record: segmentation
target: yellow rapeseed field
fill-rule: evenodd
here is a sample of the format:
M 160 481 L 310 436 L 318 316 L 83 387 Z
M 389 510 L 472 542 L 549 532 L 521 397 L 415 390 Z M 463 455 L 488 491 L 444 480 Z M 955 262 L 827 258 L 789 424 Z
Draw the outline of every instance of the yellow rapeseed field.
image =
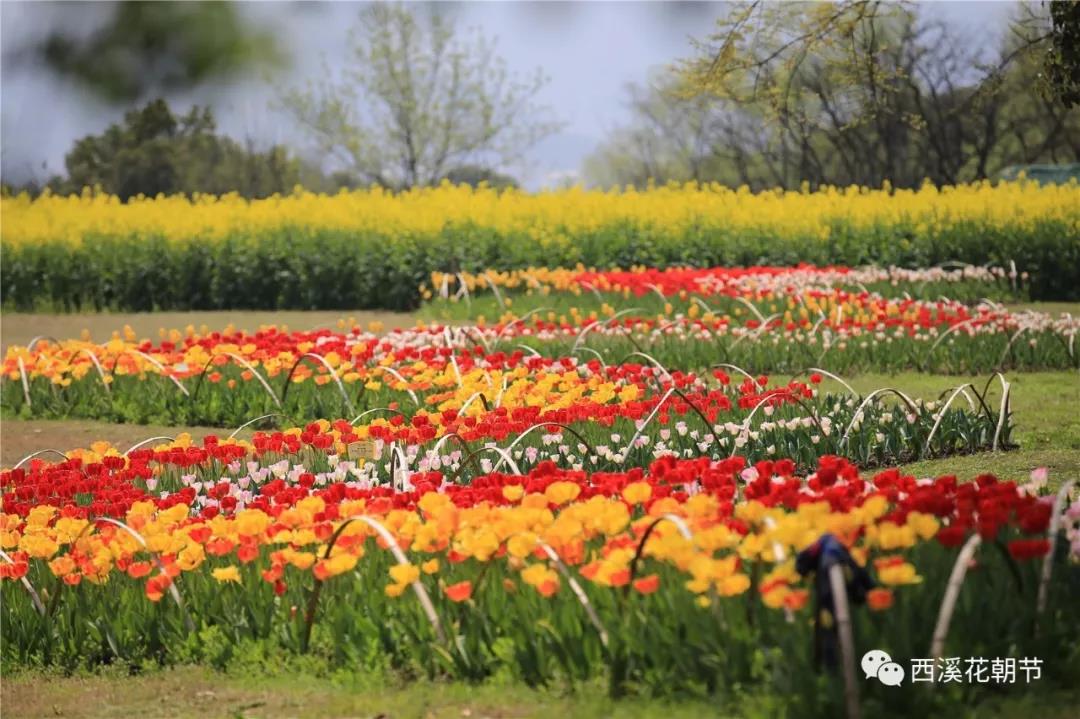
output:
M 836 221 L 859 227 L 905 224 L 919 234 L 932 231 L 939 224 L 971 223 L 1021 229 L 1036 220 L 1062 220 L 1073 226 L 1080 225 L 1080 184 L 1040 186 L 1032 182 L 982 183 L 939 189 L 929 185 L 917 190 L 828 188 L 813 192 L 770 191 L 756 194 L 715 185 L 671 185 L 640 190 L 594 191 L 577 188 L 533 194 L 449 185 L 392 193 L 377 188 L 322 196 L 298 189 L 294 194 L 249 201 L 235 195 L 140 198 L 123 205 L 116 197 L 86 192 L 81 196 L 4 197 L 0 202 L 3 222 L 0 236 L 7 245 L 62 240 L 76 244 L 88 236 L 156 235 L 174 239 L 223 237 L 236 233 L 252 236 L 284 226 L 357 232 L 376 231 L 383 234 L 436 233 L 448 226 L 470 224 L 506 235 L 527 236 L 540 242 L 570 241 L 576 234 L 625 223 L 656 226 L 676 235 L 688 229 L 715 226 L 730 231 L 764 231 L 776 236 L 826 237 Z

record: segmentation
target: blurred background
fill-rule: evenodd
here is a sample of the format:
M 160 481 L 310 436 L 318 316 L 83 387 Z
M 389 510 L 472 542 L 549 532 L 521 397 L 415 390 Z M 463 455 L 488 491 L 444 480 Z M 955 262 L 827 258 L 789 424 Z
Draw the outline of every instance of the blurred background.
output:
M 340 3 L 4 2 L 0 7 L 2 30 L 2 181 L 8 192 L 73 192 L 95 185 L 122 197 L 163 192 L 233 192 L 256 198 L 302 186 L 317 191 L 378 185 L 394 189 L 452 181 L 538 189 L 571 185 L 600 186 L 695 180 L 761 188 L 852 184 L 917 186 L 927 179 L 940 185 L 1007 176 L 1022 169 L 1053 181 L 1076 175 L 1079 152 L 1077 2 L 971 2 L 893 3 L 845 0 L 835 3 Z

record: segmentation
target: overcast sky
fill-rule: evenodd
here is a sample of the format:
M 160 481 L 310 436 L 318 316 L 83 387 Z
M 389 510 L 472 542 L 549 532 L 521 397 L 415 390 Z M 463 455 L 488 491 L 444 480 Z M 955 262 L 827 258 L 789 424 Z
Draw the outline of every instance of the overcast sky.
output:
M 480 27 L 488 37 L 494 37 L 510 68 L 525 74 L 540 66 L 551 81 L 539 97 L 567 126 L 533 150 L 525 167 L 510 169 L 533 189 L 577 173 L 583 160 L 611 130 L 627 121 L 625 86 L 629 83 L 645 81 L 650 72 L 689 54 L 689 38 L 706 36 L 724 7 L 722 3 L 602 2 L 473 2 L 447 5 L 462 27 Z M 7 50 L 28 39 L 45 36 L 60 23 L 71 22 L 59 4 L 3 1 L 0 5 L 0 39 L 5 53 L 0 79 L 2 176 L 12 182 L 63 172 L 63 157 L 77 138 L 99 131 L 121 118 L 126 108 L 109 106 L 38 65 L 10 61 Z M 297 84 L 320 73 L 324 59 L 332 66 L 344 56 L 346 32 L 358 13 L 358 3 L 261 3 L 246 3 L 242 9 L 250 20 L 275 31 L 291 58 L 290 66 L 273 80 L 277 84 Z M 237 137 L 252 136 L 262 141 L 302 147 L 306 139 L 284 118 L 267 109 L 275 89 L 261 77 L 251 77 L 166 96 L 175 109 L 185 110 L 193 103 L 212 105 L 222 131 Z M 926 9 L 967 30 L 973 38 L 987 38 L 999 31 L 1011 8 L 1009 2 L 935 2 Z

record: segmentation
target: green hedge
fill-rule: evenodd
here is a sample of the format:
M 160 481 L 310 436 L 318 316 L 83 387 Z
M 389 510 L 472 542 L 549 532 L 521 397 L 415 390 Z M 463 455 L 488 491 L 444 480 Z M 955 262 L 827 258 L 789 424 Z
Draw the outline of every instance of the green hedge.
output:
M 642 265 L 727 266 L 812 264 L 927 266 L 952 261 L 1008 267 L 1010 262 L 1031 275 L 1030 294 L 1036 300 L 1080 300 L 1080 230 L 1075 223 L 1046 219 L 1022 230 L 953 222 L 922 236 L 900 224 L 856 229 L 844 222 L 833 223 L 830 239 L 700 230 L 673 237 L 657 228 L 626 223 L 579 235 L 572 244 L 541 245 L 528 238 L 472 226 L 450 226 L 436 234 L 391 236 L 289 228 L 257 236 L 234 235 L 223 239 L 192 238 L 176 242 L 158 236 L 88 237 L 77 247 L 63 242 L 0 245 L 0 279 L 4 309 L 68 311 L 106 310 L 127 311 L 245 309 L 413 309 L 420 303 L 418 288 L 435 271 L 584 265 L 608 268 Z

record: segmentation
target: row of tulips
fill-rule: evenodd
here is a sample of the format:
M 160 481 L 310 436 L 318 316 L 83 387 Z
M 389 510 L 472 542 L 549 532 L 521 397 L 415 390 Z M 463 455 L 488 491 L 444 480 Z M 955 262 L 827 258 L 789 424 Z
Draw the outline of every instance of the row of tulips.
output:
M 822 454 L 842 453 L 867 467 L 1011 446 L 1010 384 L 1000 375 L 994 386 L 961 385 L 946 397 L 926 401 L 889 387 L 864 395 L 822 389 L 847 384 L 829 373 L 816 372 L 782 383 L 721 368 L 705 373 L 670 371 L 647 363 L 613 365 L 527 355 L 519 350 L 513 354 L 465 355 L 415 361 L 398 371 L 386 366 L 387 385 L 370 380 L 354 404 L 343 384 L 320 387 L 317 381 L 309 383 L 308 394 L 294 393 L 294 406 L 278 400 L 251 370 L 224 366 L 190 395 L 181 392 L 185 385 L 129 379 L 139 391 L 139 408 L 178 415 L 193 408 L 199 391 L 209 406 L 229 410 L 215 419 L 242 423 L 230 437 L 261 421 L 287 421 L 282 413 L 314 395 L 330 401 L 335 412 L 344 404 L 352 417 L 276 433 L 276 449 L 291 448 L 316 435 L 324 446 L 344 455 L 350 442 L 370 442 L 368 474 L 382 476 L 449 465 L 462 474 L 487 466 L 530 466 L 550 457 L 589 470 L 634 466 L 661 454 L 722 458 L 740 452 L 755 459 L 787 456 L 808 467 Z M 85 407 L 119 401 L 119 393 L 79 395 L 94 383 L 84 380 L 54 394 L 60 401 L 72 396 L 88 397 Z M 251 372 L 257 381 L 242 382 L 243 372 Z
M 813 655 L 834 638 L 832 600 L 814 591 L 820 542 L 833 543 L 851 562 L 850 586 L 860 649 L 883 649 L 895 657 L 927 656 L 930 619 L 938 610 L 961 545 L 984 544 L 964 588 L 944 647 L 948 655 L 1043 656 L 1046 680 L 1076 680 L 1075 647 L 1080 621 L 1070 600 L 1080 585 L 1080 567 L 1054 552 L 1059 521 L 1080 522 L 1080 502 L 1070 508 L 1043 495 L 1037 482 L 1021 486 L 985 475 L 964 483 L 951 476 L 922 481 L 892 469 L 865 478 L 849 461 L 825 456 L 803 477 L 792 460 L 765 461 L 658 458 L 645 469 L 588 473 L 543 461 L 525 473 L 485 473 L 460 486 L 439 470 L 415 473 L 407 488 L 370 484 L 351 476 L 324 478 L 301 450 L 284 474 L 228 468 L 261 450 L 232 442 L 210 442 L 198 451 L 184 445 L 100 456 L 93 450 L 56 464 L 34 459 L 27 471 L 5 471 L 1 523 L 4 661 L 8 665 L 208 661 L 225 665 L 244 647 L 269 645 L 287 654 L 309 652 L 333 664 L 473 679 L 507 674 L 533 684 L 607 677 L 614 692 L 706 693 L 737 701 L 738 687 L 756 684 L 787 697 L 802 715 L 836 715 L 840 696 L 837 678 L 815 671 Z M 868 686 L 867 705 L 908 714 L 971 699 L 979 686 L 936 692 L 892 692 Z M 42 475 L 58 483 L 65 474 L 80 487 L 62 500 L 13 511 L 9 499 L 27 489 L 37 498 Z M 221 478 L 202 493 L 218 501 L 200 509 L 188 476 L 202 472 Z M 1038 608 L 1035 599 L 1045 558 L 1056 574 Z
M 495 325 L 422 326 L 381 335 L 358 328 L 293 332 L 271 327 L 255 332 L 162 331 L 159 341 L 137 340 L 130 328 L 104 344 L 41 337 L 24 347 L 9 347 L 4 359 L 0 401 L 5 410 L 24 416 L 84 416 L 134 422 L 191 423 L 234 426 L 254 416 L 278 411 L 300 421 L 362 411 L 431 392 L 425 399 L 440 403 L 438 391 L 471 388 L 489 402 L 504 392 L 498 375 L 510 370 L 537 373 L 572 370 L 590 377 L 628 376 L 647 366 L 664 377 L 722 365 L 760 372 L 801 372 L 812 367 L 828 367 L 835 372 L 896 371 L 913 368 L 975 374 L 1002 369 L 1070 368 L 1080 363 L 1076 340 L 1080 322 L 1066 314 L 1056 319 L 1039 312 L 1011 312 L 990 303 L 971 308 L 949 301 L 888 300 L 869 293 L 850 294 L 842 290 L 809 290 L 797 295 L 753 295 L 762 308 L 741 296 L 732 313 L 721 313 L 696 297 L 677 311 L 669 301 L 665 311 L 650 317 L 604 304 L 590 311 L 505 313 Z M 480 387 L 467 383 L 469 372 L 483 380 Z
M 945 295 L 955 300 L 971 302 L 983 299 L 1023 299 L 1030 279 L 1027 273 L 1005 268 L 947 263 L 943 266 L 921 269 L 893 267 L 820 267 L 804 264 L 788 267 L 754 266 L 747 267 L 675 268 L 634 267 L 628 270 L 601 270 L 579 266 L 575 268 L 534 267 L 501 271 L 493 269 L 478 273 L 462 272 L 433 272 L 430 283 L 419 287 L 425 299 L 440 299 L 470 305 L 487 294 L 501 297 L 599 294 L 605 296 L 639 299 L 651 294 L 667 297 L 689 294 L 705 298 L 744 297 L 750 294 L 768 292 L 775 294 L 815 288 L 828 288 L 879 293 L 889 297 L 932 299 Z
M 823 392 L 824 375 L 812 374 L 807 380 L 772 386 L 766 376 L 735 381 L 722 369 L 704 378 L 688 372 L 665 378 L 655 368 L 640 366 L 609 368 L 606 377 L 550 367 L 536 376 L 523 367 L 494 374 L 505 386 L 490 407 L 481 392 L 491 390 L 483 374 L 468 371 L 461 387 L 424 396 L 429 409 L 402 405 L 373 408 L 349 420 L 320 421 L 282 431 L 255 431 L 248 441 L 236 430 L 226 438 L 208 436 L 197 447 L 186 434 L 151 448 L 147 445 L 169 438 L 152 438 L 123 452 L 104 443 L 65 455 L 78 466 L 39 463 L 32 454 L 14 468 L 19 490 L 3 495 L 8 510 L 23 514 L 37 504 L 61 504 L 84 492 L 84 475 L 120 470 L 121 486 L 130 490 L 99 506 L 97 496 L 88 500 L 91 513 L 120 512 L 142 498 L 126 481 L 136 476 L 154 484 L 149 489 L 188 493 L 184 502 L 215 513 L 222 497 L 198 495 L 226 478 L 243 488 L 268 478 L 296 480 L 310 470 L 309 483 L 359 482 L 365 486 L 410 487 L 414 472 L 444 471 L 457 483 L 470 483 L 472 476 L 496 470 L 520 472 L 550 460 L 578 471 L 615 471 L 646 464 L 660 457 L 723 459 L 738 453 L 754 461 L 786 456 L 809 468 L 823 455 L 842 453 L 868 467 L 923 457 L 1010 447 L 1011 430 L 1007 381 L 996 411 L 987 405 L 988 397 L 973 386 L 956 390 L 947 401 L 914 399 L 898 391 L 856 395 Z M 149 471 L 149 464 L 184 469 L 180 474 Z M 240 492 L 227 501 L 242 508 L 252 496 Z M 306 457 L 305 465 L 295 465 L 295 457 Z
M 438 321 L 469 320 L 484 328 L 493 317 L 503 346 L 518 346 L 524 335 L 528 346 L 548 354 L 598 351 L 610 362 L 635 350 L 648 352 L 664 364 L 682 368 L 707 366 L 718 358 L 759 371 L 795 371 L 825 361 L 837 372 L 890 372 L 914 369 L 944 373 L 975 373 L 1006 369 L 1026 370 L 1076 367 L 1080 362 L 1075 340 L 1080 322 L 1070 314 L 1053 315 L 1032 311 L 1012 311 L 988 298 L 995 295 L 991 281 L 1016 282 L 1016 273 L 975 267 L 929 270 L 755 267 L 666 270 L 639 268 L 629 272 L 537 269 L 499 273 L 432 275 L 436 292 L 423 313 Z M 613 336 L 623 341 L 604 342 Z

